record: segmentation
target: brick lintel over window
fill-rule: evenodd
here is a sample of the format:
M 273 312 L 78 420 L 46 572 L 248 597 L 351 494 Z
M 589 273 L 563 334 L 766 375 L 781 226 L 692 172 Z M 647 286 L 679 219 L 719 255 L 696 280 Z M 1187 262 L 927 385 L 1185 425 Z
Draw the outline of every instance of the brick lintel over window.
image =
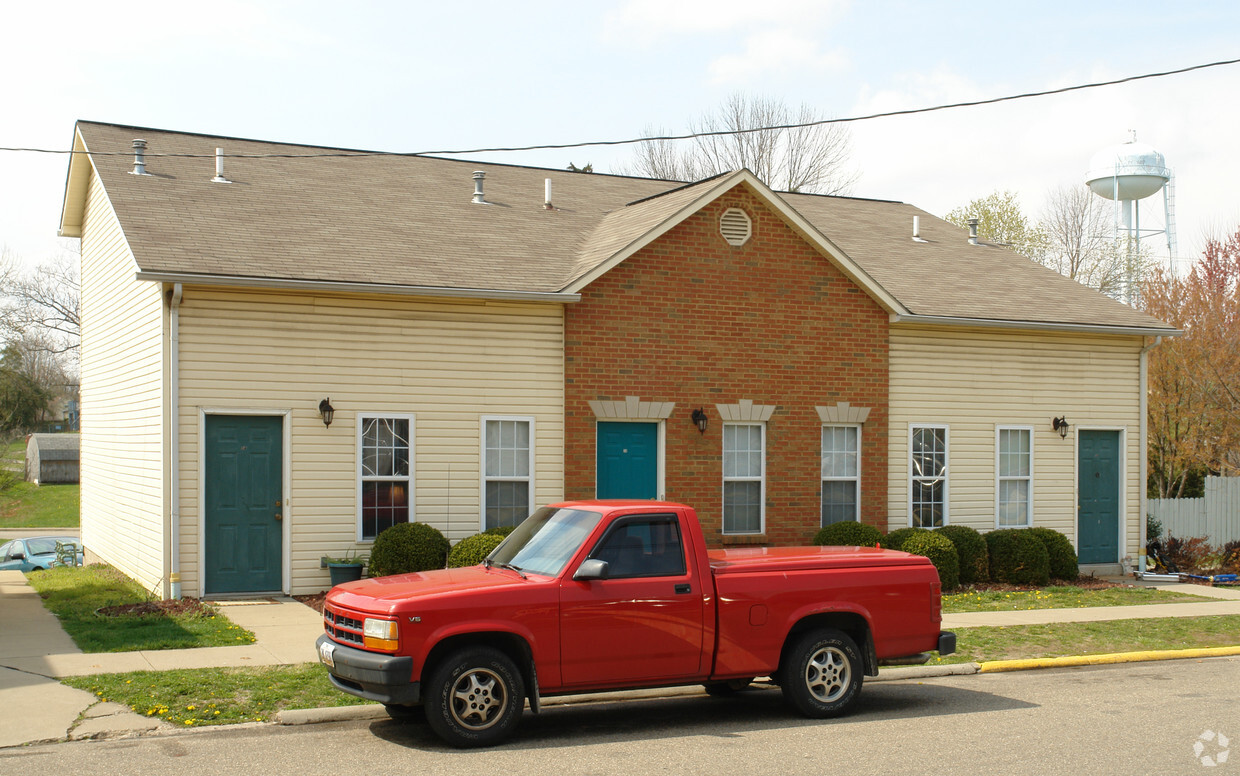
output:
M 635 420 L 641 419 L 645 420 L 668 419 L 675 408 L 675 402 L 658 402 L 642 401 L 638 396 L 628 396 L 624 401 L 610 400 L 592 400 L 588 403 L 596 418 L 600 419 Z
M 839 402 L 834 406 L 819 406 L 815 408 L 822 422 L 828 424 L 863 424 L 867 419 L 871 409 L 867 407 L 853 407 L 847 402 Z
M 754 404 L 752 400 L 742 399 L 736 404 L 715 404 L 716 408 L 722 420 L 726 422 L 750 422 L 755 423 L 768 421 L 774 412 L 777 405 L 764 405 Z

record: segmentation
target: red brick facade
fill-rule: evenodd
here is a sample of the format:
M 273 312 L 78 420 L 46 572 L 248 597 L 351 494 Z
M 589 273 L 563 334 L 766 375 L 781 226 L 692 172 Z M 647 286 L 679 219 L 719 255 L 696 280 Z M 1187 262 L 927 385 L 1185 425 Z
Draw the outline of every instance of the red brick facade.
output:
M 644 401 L 675 402 L 675 410 L 666 423 L 665 498 L 695 506 L 711 543 L 722 543 L 722 422 L 715 406 L 748 399 L 759 405 L 778 405 L 766 428 L 765 534 L 731 541 L 788 545 L 806 543 L 819 526 L 821 421 L 814 407 L 844 402 L 871 410 L 861 432 L 861 521 L 883 528 L 887 524 L 888 318 L 885 311 L 742 185 L 728 192 L 586 287 L 580 302 L 566 306 L 566 424 L 565 495 L 569 499 L 595 496 L 595 416 L 587 402 L 637 396 Z M 742 207 L 753 221 L 753 237 L 742 247 L 731 247 L 719 234 L 719 217 L 729 207 Z M 689 416 L 700 405 L 711 419 L 706 434 L 699 433 Z

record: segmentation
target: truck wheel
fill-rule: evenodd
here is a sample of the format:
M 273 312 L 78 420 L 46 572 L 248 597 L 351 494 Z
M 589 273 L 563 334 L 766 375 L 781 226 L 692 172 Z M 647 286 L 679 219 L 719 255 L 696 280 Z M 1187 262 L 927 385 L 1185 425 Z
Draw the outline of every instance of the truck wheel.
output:
M 524 707 L 525 697 L 523 680 L 517 667 L 509 657 L 496 649 L 485 647 L 471 647 L 453 653 L 436 666 L 428 680 L 425 701 L 426 716 L 430 727 L 450 745 L 462 748 L 497 745 L 514 732 Z
M 863 665 L 857 645 L 846 633 L 833 629 L 820 629 L 801 635 L 790 647 L 780 668 L 780 684 L 785 700 L 805 716 L 813 718 L 827 718 L 845 713 L 858 696 L 862 682 Z
M 753 678 L 743 678 L 739 679 L 734 679 L 718 682 L 705 683 L 704 688 L 707 694 L 716 697 L 725 697 L 733 695 L 748 688 L 753 681 Z

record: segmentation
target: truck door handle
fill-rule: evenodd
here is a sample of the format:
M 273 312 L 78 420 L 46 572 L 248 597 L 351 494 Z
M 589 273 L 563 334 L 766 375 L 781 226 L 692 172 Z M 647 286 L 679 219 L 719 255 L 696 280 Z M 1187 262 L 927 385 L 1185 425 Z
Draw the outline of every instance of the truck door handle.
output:
M 676 584 L 674 589 L 676 594 L 688 594 L 692 592 L 691 583 L 681 583 L 680 584 Z

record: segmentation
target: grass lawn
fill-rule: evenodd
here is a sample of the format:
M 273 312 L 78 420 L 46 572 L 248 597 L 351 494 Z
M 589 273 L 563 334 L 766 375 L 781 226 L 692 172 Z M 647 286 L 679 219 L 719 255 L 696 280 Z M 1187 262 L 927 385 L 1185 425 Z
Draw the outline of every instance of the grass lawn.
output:
M 957 653 L 943 658 L 932 659 L 931 664 L 938 664 L 1083 655 L 1149 650 L 1167 650 L 1240 645 L 1240 615 L 1182 618 L 1135 619 L 1100 622 L 995 627 L 954 628 L 958 640 Z
M 990 611 L 1005 611 L 1059 608 L 1073 608 L 1193 602 L 1211 600 L 1205 597 L 1182 593 L 1137 587 L 1117 587 L 1098 589 L 1089 589 L 1073 586 L 1052 586 L 1028 591 L 973 590 L 943 595 L 943 613 L 960 613 Z
M 0 494 L 0 528 L 43 527 L 79 527 L 80 484 L 49 484 L 37 486 L 29 482 L 19 481 L 9 489 Z
M 269 720 L 279 710 L 354 705 L 367 702 L 337 690 L 328 682 L 326 669 L 315 662 L 291 666 L 240 668 L 224 668 L 154 672 L 149 671 L 65 678 L 63 684 L 92 692 L 100 699 L 124 704 L 140 714 L 161 719 L 179 726 L 212 725 Z
M 235 625 L 224 616 L 205 606 L 195 607 L 183 604 L 170 611 L 159 610 L 153 613 L 106 616 L 96 612 L 102 607 L 137 604 L 154 600 L 142 587 L 116 570 L 104 564 L 96 564 L 84 567 L 60 567 L 28 574 L 27 579 L 43 600 L 45 607 L 56 614 L 67 633 L 84 652 L 116 652 L 250 644 L 256 639 L 252 633 Z

